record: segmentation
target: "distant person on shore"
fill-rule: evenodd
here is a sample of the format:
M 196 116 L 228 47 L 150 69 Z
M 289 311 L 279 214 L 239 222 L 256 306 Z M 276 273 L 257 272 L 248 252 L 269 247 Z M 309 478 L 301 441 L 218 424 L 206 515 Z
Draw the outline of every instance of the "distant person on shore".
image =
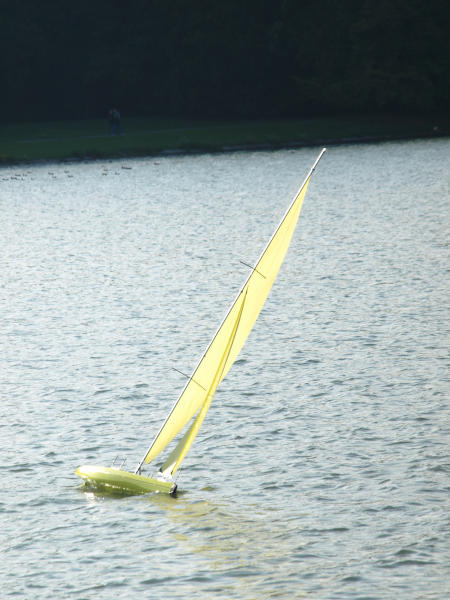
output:
M 122 134 L 121 119 L 120 113 L 117 108 L 111 108 L 108 113 L 109 131 L 110 135 Z
M 111 136 L 113 133 L 113 109 L 110 109 L 108 112 L 107 116 L 108 124 L 108 132 Z

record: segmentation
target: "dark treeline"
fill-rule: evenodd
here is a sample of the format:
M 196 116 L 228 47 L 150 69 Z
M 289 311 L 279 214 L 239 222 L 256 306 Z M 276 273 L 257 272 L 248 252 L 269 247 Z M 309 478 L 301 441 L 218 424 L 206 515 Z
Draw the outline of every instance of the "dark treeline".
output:
M 203 117 L 277 117 L 369 113 L 428 113 L 445 110 L 449 104 L 450 77 L 449 0 L 247 0 L 132 0 L 117 2 L 110 0 L 19 0 L 15 2 L 0 0 L 0 113 L 2 121 L 16 121 L 104 116 L 108 108 L 116 104 L 125 115 L 169 115 Z

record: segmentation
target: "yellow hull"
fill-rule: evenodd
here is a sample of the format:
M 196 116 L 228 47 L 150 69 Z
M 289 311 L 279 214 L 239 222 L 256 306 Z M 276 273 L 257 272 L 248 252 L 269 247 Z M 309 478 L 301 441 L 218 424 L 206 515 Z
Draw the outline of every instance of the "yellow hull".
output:
M 178 486 L 173 482 L 160 480 L 132 473 L 115 468 L 90 465 L 84 465 L 77 468 L 75 473 L 84 480 L 86 484 L 96 488 L 108 491 L 116 491 L 120 493 L 133 494 L 144 494 L 152 492 L 161 492 L 174 495 Z

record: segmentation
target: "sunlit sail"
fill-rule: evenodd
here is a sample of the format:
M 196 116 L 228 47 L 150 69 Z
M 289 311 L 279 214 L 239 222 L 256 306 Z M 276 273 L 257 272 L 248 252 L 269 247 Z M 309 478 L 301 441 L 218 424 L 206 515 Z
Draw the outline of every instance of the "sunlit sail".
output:
M 188 423 L 201 408 L 205 398 L 205 390 L 209 390 L 216 377 L 216 373 L 240 311 L 242 312 L 234 340 L 213 391 L 225 376 L 238 355 L 252 328 L 269 293 L 286 253 L 296 226 L 312 172 L 323 154 L 324 149 L 320 154 L 284 216 L 280 224 L 264 249 L 256 265 L 253 269 L 210 344 L 162 427 L 135 471 L 139 472 L 143 464 L 153 461 Z M 161 470 L 168 472 L 166 462 Z M 245 293 L 246 298 L 244 306 L 242 299 Z
M 277 228 L 264 249 L 221 324 L 179 397 L 161 428 L 133 473 L 112 468 L 88 466 L 79 467 L 76 473 L 86 481 L 107 487 L 122 489 L 130 493 L 145 493 L 149 491 L 161 491 L 174 494 L 176 487 L 172 479 L 191 446 L 206 415 L 217 388 L 236 359 L 254 324 L 270 291 L 288 248 L 300 214 L 301 209 L 311 176 L 326 149 L 322 149 Z M 186 426 L 186 431 L 162 465 L 159 472 L 163 479 L 146 477 L 140 474 L 143 464 L 152 462 L 172 441 Z
M 238 314 L 229 339 L 224 350 L 224 352 L 219 362 L 217 370 L 211 380 L 210 387 L 204 395 L 204 402 L 199 412 L 192 425 L 163 465 L 160 471 L 166 476 L 173 476 L 187 453 L 193 442 L 205 417 L 218 386 L 224 375 L 224 371 L 236 338 L 240 323 L 247 295 L 247 289 L 245 293 L 241 294 L 242 297 Z

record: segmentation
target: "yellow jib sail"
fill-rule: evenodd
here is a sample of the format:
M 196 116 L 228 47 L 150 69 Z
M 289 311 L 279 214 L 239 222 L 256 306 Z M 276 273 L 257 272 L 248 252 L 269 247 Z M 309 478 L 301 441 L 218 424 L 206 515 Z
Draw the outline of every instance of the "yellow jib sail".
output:
M 156 458 L 197 413 L 198 414 L 192 425 L 163 465 L 162 470 L 167 475 L 173 474 L 180 464 L 191 445 L 205 416 L 217 387 L 223 379 L 238 355 L 254 324 L 269 293 L 289 246 L 300 212 L 312 172 L 325 151 L 323 149 L 294 199 L 280 224 L 262 253 L 254 269 L 248 278 L 184 389 L 165 422 L 136 470 L 138 473 L 143 463 L 148 463 Z
M 223 372 L 226 365 L 234 343 L 240 322 L 247 294 L 247 289 L 242 296 L 240 308 L 229 340 L 225 348 L 217 370 L 211 382 L 210 387 L 206 393 L 204 402 L 198 414 L 193 423 L 161 468 L 162 473 L 166 475 L 173 475 L 178 468 L 191 446 L 205 417 L 218 386 L 223 376 Z

